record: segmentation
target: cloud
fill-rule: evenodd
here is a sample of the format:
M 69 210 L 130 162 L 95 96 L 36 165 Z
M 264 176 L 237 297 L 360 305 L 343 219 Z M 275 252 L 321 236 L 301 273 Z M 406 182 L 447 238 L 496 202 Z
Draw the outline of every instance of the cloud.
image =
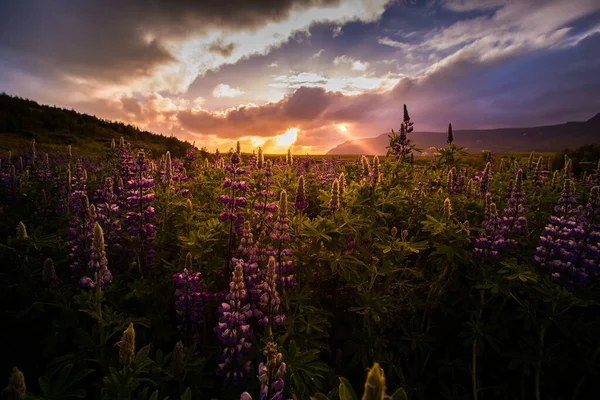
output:
M 317 58 L 319 58 L 325 51 L 325 49 L 321 49 L 315 53 L 311 56 L 312 59 Z
M 223 97 L 231 98 L 240 96 L 245 93 L 240 89 L 238 88 L 234 88 L 226 84 L 218 84 L 214 89 L 212 93 L 214 97 L 220 98 Z
M 277 68 L 278 66 L 278 64 L 276 63 L 272 63 L 267 66 L 270 68 Z
M 219 54 L 224 57 L 229 57 L 233 52 L 236 46 L 234 43 L 226 43 L 221 39 L 219 39 L 209 45 L 208 50 L 211 52 Z
M 350 65 L 352 70 L 355 71 L 366 71 L 370 63 L 354 59 L 346 55 L 342 55 L 342 56 L 335 57 L 333 61 L 334 65 L 343 65 L 345 64 Z
M 341 36 L 343 34 L 342 27 L 343 26 L 337 26 L 333 28 L 333 32 L 332 37 L 335 38 Z
M 266 54 L 285 43 L 298 32 L 308 32 L 311 26 L 320 22 L 344 24 L 349 21 L 375 21 L 381 16 L 389 0 L 271 0 L 256 2 L 237 0 L 221 2 L 187 0 L 172 2 L 167 0 L 119 2 L 115 0 L 99 2 L 71 2 L 67 0 L 23 0 L 2 2 L 0 6 L 0 59 L 12 59 L 12 68 L 29 71 L 33 75 L 51 76 L 53 80 L 79 80 L 96 89 L 89 95 L 105 97 L 134 92 L 158 92 L 183 93 L 195 79 L 208 71 L 240 60 L 253 54 Z

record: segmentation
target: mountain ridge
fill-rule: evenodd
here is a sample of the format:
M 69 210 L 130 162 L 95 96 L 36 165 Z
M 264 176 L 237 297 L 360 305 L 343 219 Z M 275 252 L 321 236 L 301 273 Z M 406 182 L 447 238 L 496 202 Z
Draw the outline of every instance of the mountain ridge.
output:
M 454 130 L 455 141 L 457 145 L 465 147 L 468 152 L 474 153 L 486 150 L 497 152 L 550 151 L 560 151 L 568 147 L 572 148 L 591 143 L 600 143 L 600 112 L 585 121 L 571 121 L 561 124 L 514 128 L 472 129 Z M 329 150 L 326 155 L 347 155 L 352 154 L 385 155 L 389 144 L 388 132 L 374 137 L 346 141 Z M 446 145 L 446 132 L 422 132 L 416 131 L 408 135 L 419 148 L 426 150 L 431 147 L 442 147 Z M 491 141 L 489 135 L 494 135 Z

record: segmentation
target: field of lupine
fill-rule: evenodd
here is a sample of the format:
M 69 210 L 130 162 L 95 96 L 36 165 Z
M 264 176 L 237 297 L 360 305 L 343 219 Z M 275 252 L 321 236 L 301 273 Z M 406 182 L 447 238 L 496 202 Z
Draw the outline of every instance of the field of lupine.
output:
M 10 379 L 1 396 L 12 399 L 359 399 L 596 399 L 600 389 L 600 193 L 600 163 L 576 165 L 567 157 L 524 157 L 487 155 L 468 159 L 449 126 L 447 145 L 426 158 L 418 158 L 418 137 L 405 107 L 401 128 L 390 136 L 389 157 L 342 160 L 293 156 L 265 157 L 260 149 L 237 149 L 216 155 L 191 147 L 183 158 L 148 153 L 123 141 L 111 144 L 104 155 L 82 157 L 68 148 L 59 153 L 39 154 L 35 147 L 3 155 L 0 168 L 0 243 L 3 360 L 1 371 Z

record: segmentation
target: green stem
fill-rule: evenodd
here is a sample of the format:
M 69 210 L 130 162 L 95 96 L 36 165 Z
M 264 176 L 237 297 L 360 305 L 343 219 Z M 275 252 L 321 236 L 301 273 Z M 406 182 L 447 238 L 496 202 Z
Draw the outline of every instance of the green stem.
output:
M 546 329 L 545 327 L 542 327 L 540 331 L 539 342 L 538 356 L 535 365 L 535 396 L 536 400 L 541 400 L 540 389 L 540 385 L 541 365 L 542 361 L 541 359 L 543 350 L 544 340 Z
M 103 321 L 102 320 L 102 294 L 100 285 L 96 282 L 95 292 L 96 302 L 96 311 L 98 318 L 98 327 L 100 339 L 100 361 L 103 368 L 105 364 L 105 355 L 104 346 L 106 341 Z

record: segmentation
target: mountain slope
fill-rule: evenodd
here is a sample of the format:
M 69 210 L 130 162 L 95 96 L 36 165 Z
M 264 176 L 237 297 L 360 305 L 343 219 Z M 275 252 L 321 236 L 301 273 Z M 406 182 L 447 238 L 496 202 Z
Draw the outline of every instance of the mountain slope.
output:
M 466 148 L 471 154 L 486 150 L 497 152 L 559 151 L 568 147 L 572 148 L 587 144 L 600 142 L 600 113 L 585 122 L 572 122 L 556 125 L 522 128 L 510 128 L 479 130 L 454 130 L 455 143 Z M 376 137 L 344 142 L 328 151 L 327 155 L 360 154 L 386 154 L 386 148 L 389 144 L 388 133 Z M 446 132 L 422 132 L 416 131 L 408 136 L 416 143 L 417 147 L 426 150 L 431 146 L 441 147 L 446 146 Z
M 175 156 L 182 156 L 191 145 L 174 137 L 155 134 L 121 122 L 114 122 L 105 120 L 89 115 L 70 110 L 45 105 L 41 105 L 34 101 L 0 93 L 0 150 L 16 150 L 28 145 L 34 138 L 40 148 L 49 148 L 59 147 L 63 148 L 67 145 L 84 152 L 97 152 L 103 150 L 114 138 L 117 142 L 121 136 L 136 147 L 142 147 L 158 153 L 169 151 Z

